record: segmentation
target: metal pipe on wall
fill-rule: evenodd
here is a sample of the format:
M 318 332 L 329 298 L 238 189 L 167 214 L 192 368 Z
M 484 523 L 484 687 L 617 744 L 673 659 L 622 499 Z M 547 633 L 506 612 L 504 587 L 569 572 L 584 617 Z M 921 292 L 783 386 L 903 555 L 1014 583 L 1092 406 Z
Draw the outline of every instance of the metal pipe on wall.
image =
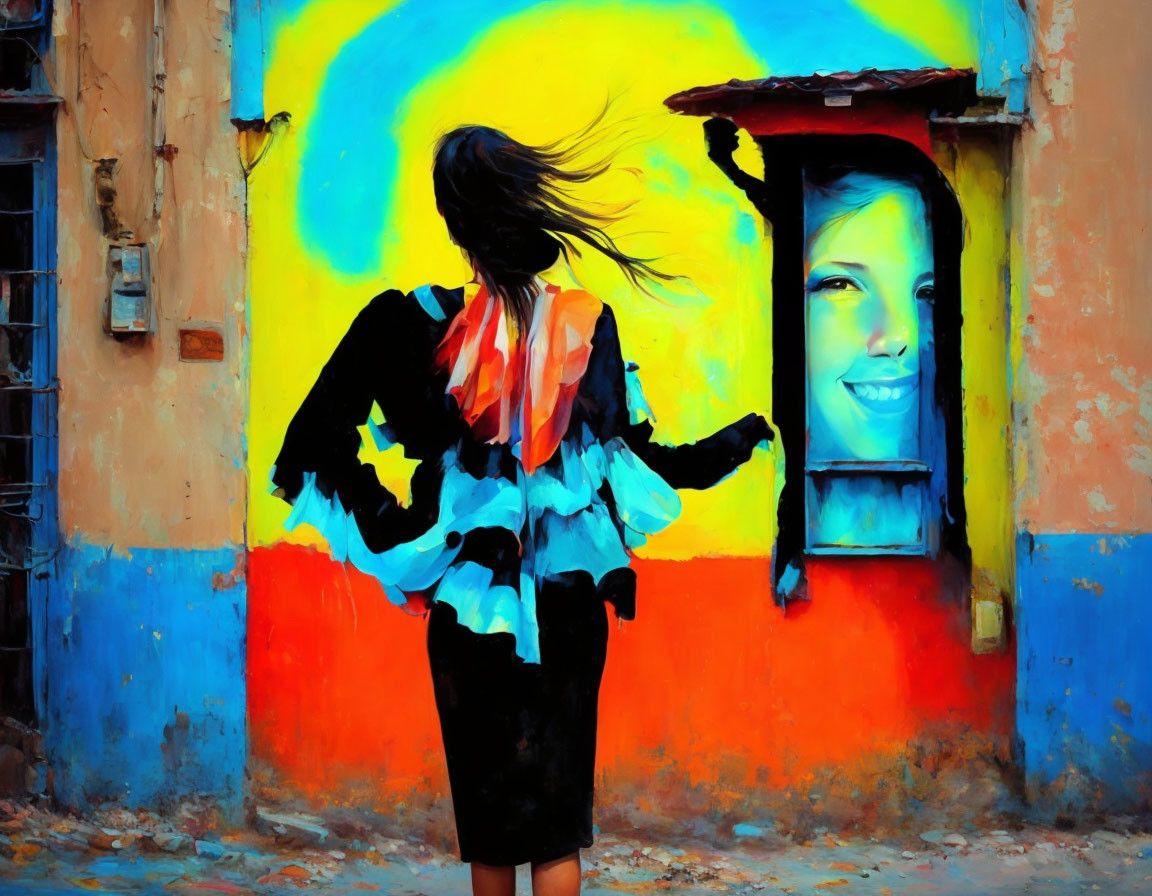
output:
M 153 68 L 152 125 L 152 142 L 154 149 L 154 191 L 153 212 L 157 232 L 161 226 L 161 214 L 163 203 L 165 180 L 164 165 L 168 157 L 166 143 L 165 88 L 166 76 L 165 39 L 167 0 L 153 0 L 153 35 L 152 46 Z

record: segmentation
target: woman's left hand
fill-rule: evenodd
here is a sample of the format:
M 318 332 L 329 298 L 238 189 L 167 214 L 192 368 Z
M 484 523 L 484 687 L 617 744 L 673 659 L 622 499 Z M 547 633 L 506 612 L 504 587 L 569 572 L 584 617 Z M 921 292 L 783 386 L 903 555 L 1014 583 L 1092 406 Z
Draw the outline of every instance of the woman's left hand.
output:
M 753 414 L 749 417 L 753 417 L 752 430 L 755 435 L 757 444 L 761 442 L 772 442 L 775 438 L 775 431 L 766 417 L 760 414 Z
M 733 425 L 746 436 L 751 444 L 757 445 L 763 442 L 772 442 L 775 438 L 775 430 L 763 415 L 751 412 Z

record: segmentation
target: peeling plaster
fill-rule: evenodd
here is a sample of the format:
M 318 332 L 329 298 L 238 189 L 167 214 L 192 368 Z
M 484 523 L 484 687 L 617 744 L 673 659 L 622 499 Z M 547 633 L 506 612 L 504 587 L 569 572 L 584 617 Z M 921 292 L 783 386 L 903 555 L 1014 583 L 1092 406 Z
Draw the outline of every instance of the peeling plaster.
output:
M 1066 54 L 1070 49 L 1069 44 L 1075 40 L 1075 0 L 1055 0 L 1052 5 L 1048 27 L 1040 32 L 1039 47 L 1042 58 L 1041 70 L 1044 75 L 1044 93 L 1053 105 L 1070 105 L 1073 99 L 1072 80 L 1073 62 Z
M 1101 486 L 1096 486 L 1086 494 L 1087 500 L 1093 511 L 1097 513 L 1103 513 L 1115 509 L 1115 505 L 1108 503 Z

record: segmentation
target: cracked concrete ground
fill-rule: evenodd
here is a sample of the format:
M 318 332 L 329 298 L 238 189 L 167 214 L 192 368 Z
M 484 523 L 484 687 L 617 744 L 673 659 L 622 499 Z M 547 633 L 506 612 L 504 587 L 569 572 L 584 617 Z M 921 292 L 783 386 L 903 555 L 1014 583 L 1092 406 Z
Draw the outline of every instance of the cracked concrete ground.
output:
M 816 829 L 803 836 L 744 823 L 710 841 L 652 842 L 639 833 L 601 833 L 595 847 L 583 853 L 584 893 L 594 896 L 623 893 L 757 893 L 964 894 L 1152 893 L 1152 828 L 1133 819 L 1117 817 L 1092 830 L 1065 831 L 1017 823 L 1010 829 L 923 830 L 882 840 Z M 399 839 L 361 829 L 353 837 L 338 836 L 316 817 L 264 811 L 253 829 L 230 830 L 220 825 L 211 809 L 190 805 L 167 817 L 113 808 L 85 818 L 56 814 L 35 804 L 0 801 L 0 894 L 75 894 L 85 890 L 117 893 L 268 894 L 314 890 L 333 894 L 374 892 L 410 896 L 469 894 L 468 870 L 450 855 L 414 839 Z M 529 893 L 527 869 L 521 869 L 520 893 Z

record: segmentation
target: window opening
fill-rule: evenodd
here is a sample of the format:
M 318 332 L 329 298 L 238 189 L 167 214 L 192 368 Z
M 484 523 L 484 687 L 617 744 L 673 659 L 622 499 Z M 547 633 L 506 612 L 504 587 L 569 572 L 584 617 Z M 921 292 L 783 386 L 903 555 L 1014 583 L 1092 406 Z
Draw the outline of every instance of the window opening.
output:
M 45 38 L 45 24 L 47 20 L 47 3 L 43 0 L 0 0 L 0 90 L 18 92 L 44 92 L 42 86 L 43 75 L 40 64 Z

